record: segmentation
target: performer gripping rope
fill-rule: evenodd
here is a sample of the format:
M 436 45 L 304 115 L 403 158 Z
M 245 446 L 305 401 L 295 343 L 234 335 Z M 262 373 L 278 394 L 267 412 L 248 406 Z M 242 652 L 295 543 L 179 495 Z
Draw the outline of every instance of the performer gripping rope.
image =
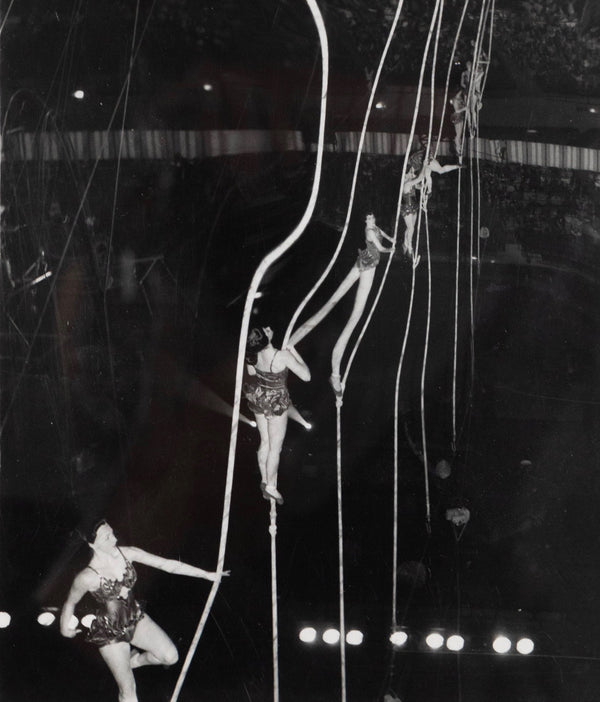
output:
M 305 382 L 310 381 L 311 376 L 309 368 L 291 344 L 283 351 L 272 346 L 273 330 L 269 327 L 256 327 L 249 332 L 247 343 L 247 370 L 256 382 L 246 383 L 243 390 L 249 406 L 254 414 L 261 441 L 257 454 L 259 468 L 261 475 L 261 491 L 266 499 L 275 499 L 279 505 L 283 503 L 283 498 L 277 487 L 277 478 L 280 456 L 287 429 L 288 417 L 293 415 L 295 420 L 307 424 L 292 405 L 287 387 L 287 377 L 289 369 Z
M 89 565 L 76 575 L 60 615 L 60 629 L 62 636 L 74 638 L 82 630 L 70 628 L 69 623 L 74 613 L 74 608 L 86 593 L 90 593 L 98 603 L 96 615 L 86 636 L 87 641 L 98 646 L 100 654 L 108 666 L 119 688 L 119 702 L 137 702 L 136 688 L 133 669 L 146 665 L 174 665 L 178 659 L 177 649 L 169 637 L 143 610 L 142 606 L 134 599 L 133 590 L 137 577 L 133 562 L 138 562 L 170 573 L 216 581 L 223 575 L 229 575 L 229 570 L 222 573 L 211 572 L 174 560 L 166 559 L 134 547 L 119 547 L 114 532 L 108 523 L 103 520 L 96 525 L 89 536 L 88 543 L 93 552 Z
M 342 358 L 349 339 L 363 312 L 374 279 L 375 269 L 379 262 L 381 252 L 391 253 L 395 252 L 395 246 L 384 247 L 382 241 L 386 239 L 394 244 L 394 239 L 383 232 L 377 225 L 373 213 L 366 216 L 365 239 L 366 245 L 364 249 L 360 249 L 355 264 L 334 293 L 321 309 L 294 332 L 290 340 L 293 346 L 301 340 L 321 322 L 358 280 L 358 286 L 351 315 L 335 345 L 332 354 L 332 372 L 330 378 L 330 383 L 336 396 L 340 399 L 344 391 L 341 384 L 340 367 Z

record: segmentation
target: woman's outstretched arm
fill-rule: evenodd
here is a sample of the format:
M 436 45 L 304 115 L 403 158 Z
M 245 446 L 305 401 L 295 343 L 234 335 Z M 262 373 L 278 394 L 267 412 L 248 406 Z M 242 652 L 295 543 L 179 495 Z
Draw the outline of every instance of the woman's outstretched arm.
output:
M 74 629 L 69 626 L 76 605 L 88 591 L 92 590 L 97 583 L 98 577 L 93 572 L 84 570 L 75 577 L 66 600 L 62 608 L 60 618 L 60 633 L 67 638 L 74 638 L 82 629 Z
M 147 552 L 137 547 L 121 547 L 121 551 L 129 560 L 138 562 L 172 574 L 184 575 L 192 577 L 201 578 L 215 582 L 223 576 L 228 576 L 231 571 L 212 572 L 184 563 L 178 560 L 164 558 Z

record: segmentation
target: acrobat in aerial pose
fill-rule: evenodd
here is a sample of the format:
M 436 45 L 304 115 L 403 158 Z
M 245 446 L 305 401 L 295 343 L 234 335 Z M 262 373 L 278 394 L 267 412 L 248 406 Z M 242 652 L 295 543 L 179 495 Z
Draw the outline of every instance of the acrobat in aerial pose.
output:
M 289 369 L 305 382 L 310 381 L 311 376 L 309 368 L 292 345 L 283 350 L 276 349 L 272 344 L 273 332 L 270 327 L 256 327 L 249 332 L 247 343 L 247 371 L 254 381 L 244 385 L 244 394 L 253 413 L 260 436 L 260 445 L 257 452 L 258 464 L 261 476 L 261 490 L 265 499 L 275 499 L 278 504 L 283 504 L 283 498 L 277 487 L 277 479 L 280 455 L 287 428 L 288 417 L 292 416 L 306 426 L 307 424 L 292 405 L 287 387 L 287 377 Z
M 477 114 L 482 106 L 483 82 L 485 74 L 483 66 L 487 61 L 484 54 L 481 59 L 477 63 L 473 74 L 473 65 L 471 61 L 467 61 L 465 70 L 462 72 L 460 83 L 465 95 L 467 95 L 467 105 L 471 130 L 476 131 L 477 123 Z M 471 90 L 469 89 L 472 81 Z
M 410 167 L 405 180 L 401 200 L 401 207 L 400 212 L 404 220 L 405 225 L 404 240 L 402 248 L 404 253 L 408 255 L 413 261 L 413 266 L 416 267 L 420 261 L 420 256 L 415 257 L 413 247 L 413 241 L 415 226 L 419 209 L 416 191 L 420 186 L 424 178 L 424 173 L 422 167 L 420 175 L 416 175 L 414 167 Z
M 432 172 L 443 174 L 461 168 L 461 164 L 449 164 L 442 166 L 435 157 L 429 155 L 425 163 L 425 156 L 428 140 L 428 136 L 422 136 L 421 145 L 409 158 L 409 169 L 402 194 L 401 211 L 406 227 L 404 237 L 403 250 L 409 254 L 413 260 L 413 266 L 417 266 L 420 260 L 420 256 L 415 256 L 413 244 L 415 226 L 419 207 L 417 203 L 416 188 L 423 190 L 423 199 L 422 204 L 424 208 L 432 189 Z
M 462 164 L 463 137 L 464 133 L 465 118 L 467 107 L 465 92 L 462 88 L 449 101 L 452 106 L 454 111 L 450 118 L 455 130 L 454 149 L 460 163 Z
M 132 562 L 138 562 L 167 572 L 216 581 L 223 575 L 229 575 L 229 570 L 222 573 L 211 572 L 174 560 L 166 559 L 134 547 L 119 547 L 114 532 L 108 523 L 103 520 L 94 527 L 88 539 L 88 543 L 93 552 L 89 565 L 76 575 L 62 609 L 60 619 L 60 631 L 63 636 L 73 638 L 82 630 L 69 627 L 76 605 L 88 591 L 98 601 L 98 609 L 85 640 L 98 646 L 100 654 L 108 666 L 119 688 L 119 702 L 137 702 L 136 688 L 133 669 L 146 665 L 174 665 L 178 659 L 177 649 L 169 637 L 143 610 L 141 606 L 133 597 L 133 590 L 137 577 Z
M 294 346 L 322 321 L 358 280 L 358 286 L 351 315 L 333 349 L 331 362 L 332 370 L 330 383 L 337 398 L 341 398 L 343 391 L 341 383 L 340 365 L 347 343 L 363 312 L 374 279 L 375 269 L 379 262 L 381 252 L 391 253 L 395 252 L 395 246 L 387 247 L 382 246 L 382 240 L 386 239 L 394 244 L 395 240 L 383 232 L 377 225 L 373 213 L 366 216 L 365 238 L 366 244 L 365 249 L 360 249 L 355 264 L 334 293 L 321 309 L 295 331 L 291 337 L 290 342 Z

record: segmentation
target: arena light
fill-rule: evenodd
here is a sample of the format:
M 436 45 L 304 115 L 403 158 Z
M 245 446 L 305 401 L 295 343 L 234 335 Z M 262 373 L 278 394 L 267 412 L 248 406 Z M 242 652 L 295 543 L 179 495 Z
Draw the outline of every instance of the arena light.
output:
M 393 632 L 390 636 L 389 639 L 392 644 L 397 647 L 400 647 L 405 645 L 408 639 L 408 635 L 406 631 L 402 630 L 398 630 Z
M 81 618 L 81 623 L 85 628 L 89 629 L 94 619 L 96 618 L 94 614 L 88 614 Z
M 438 632 L 432 632 L 426 637 L 425 642 L 430 649 L 434 650 L 438 650 L 443 646 L 444 642 L 444 637 Z
M 512 646 L 512 642 L 506 636 L 500 635 L 495 638 L 492 645 L 494 650 L 495 651 L 500 654 L 505 654 L 509 652 Z
M 323 641 L 328 644 L 333 645 L 338 643 L 340 639 L 340 633 L 337 629 L 333 628 L 329 628 L 323 632 L 322 637 Z
M 515 647 L 519 653 L 523 655 L 528 655 L 532 653 L 534 649 L 534 642 L 530 639 L 526 637 L 519 639 Z
M 315 642 L 317 635 L 317 630 L 313 627 L 305 627 L 300 630 L 298 635 L 300 640 L 305 643 L 311 643 Z
M 53 613 L 48 611 L 43 611 L 45 612 L 40 613 L 37 618 L 37 622 L 41 625 L 46 627 L 51 626 L 54 622 L 56 618 Z
M 446 642 L 446 646 L 450 651 L 457 652 L 462 650 L 465 642 L 463 636 L 456 634 L 452 634 L 454 635 L 449 636 Z
M 209 92 L 211 92 L 213 89 L 213 85 L 210 83 L 204 83 L 203 87 L 204 91 Z
M 357 646 L 362 644 L 364 639 L 363 633 L 359 630 L 354 629 L 347 632 L 346 637 L 346 642 L 350 645 Z
M 11 617 L 9 613 L 4 611 L 0 611 L 0 629 L 2 629 L 6 628 L 10 625 L 11 619 Z

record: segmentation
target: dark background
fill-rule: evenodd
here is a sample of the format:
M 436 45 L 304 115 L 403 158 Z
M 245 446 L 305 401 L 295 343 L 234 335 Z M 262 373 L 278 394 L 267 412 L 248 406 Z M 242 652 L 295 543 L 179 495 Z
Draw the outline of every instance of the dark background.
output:
M 4 0 L 2 35 L 2 220 L 0 608 L 12 613 L 11 627 L 0 631 L 2 699 L 11 702 L 100 700 L 117 697 L 115 685 L 95 649 L 35 623 L 41 609 L 61 606 L 74 574 L 89 555 L 74 531 L 105 515 L 124 543 L 212 569 L 217 559 L 231 419 L 214 405 L 214 394 L 231 406 L 244 297 L 257 264 L 296 226 L 308 202 L 315 166 L 320 64 L 318 40 L 307 7 L 296 2 L 112 2 Z M 404 700 L 597 700 L 598 495 L 598 190 L 590 173 L 483 162 L 481 224 L 490 228 L 490 239 L 480 239 L 473 271 L 474 336 L 471 340 L 468 221 L 461 229 L 455 444 L 452 422 L 457 173 L 435 178 L 429 209 L 431 254 L 416 268 L 415 301 L 399 393 L 398 620 L 411 634 L 406 650 L 393 651 L 388 641 L 392 620 L 394 382 L 406 325 L 413 270 L 400 254 L 392 260 L 385 286 L 352 367 L 341 412 L 346 626 L 364 631 L 364 645 L 347 649 L 348 700 L 381 700 L 387 691 Z M 312 383 L 289 382 L 293 401 L 314 426 L 310 433 L 290 423 L 278 481 L 286 503 L 277 513 L 281 699 L 314 701 L 339 699 L 339 649 L 319 643 L 307 648 L 296 635 L 304 623 L 323 629 L 339 620 L 335 405 L 328 383 L 329 355 L 352 304 L 351 295 L 298 347 L 312 370 Z M 482 109 L 481 135 L 595 146 L 589 109 L 598 94 L 596 65 L 597 13 L 593 2 L 499 3 L 485 103 L 506 105 L 504 126 Z M 255 429 L 240 424 L 226 562 L 232 577 L 223 580 L 180 699 L 265 700 L 272 697 L 269 508 L 259 495 Z M 69 130 L 105 129 L 113 118 L 112 129 L 299 129 L 305 150 L 165 161 L 74 161 L 62 137 Z M 292 314 L 330 259 L 344 222 L 355 155 L 327 151 L 315 214 L 301 239 L 265 276 L 252 318 L 275 329 L 277 345 Z M 322 3 L 333 55 L 327 133 L 358 130 L 394 4 Z M 347 240 L 330 277 L 308 308 L 314 311 L 353 265 L 369 210 L 388 233 L 393 230 L 402 157 L 364 155 Z M 140 569 L 137 594 L 177 644 L 183 661 L 210 587 L 206 582 Z M 433 3 L 407 1 L 381 90 L 413 97 Z M 549 126 L 511 117 L 511 106 L 523 99 L 582 104 L 581 121 Z M 59 144 L 60 161 L 18 161 L 10 147 L 19 132 L 52 133 Z M 180 666 L 139 670 L 136 676 L 140 700 L 169 700 Z M 426 530 L 420 396 L 431 264 L 431 322 L 424 394 L 432 530 Z M 461 631 L 468 643 L 463 654 L 426 653 L 419 642 L 430 627 Z M 491 651 L 491 636 L 499 631 L 532 636 L 535 655 L 499 657 Z M 450 78 L 455 87 L 475 37 L 480 3 L 472 3 Z M 462 3 L 446 2 L 439 61 L 446 65 Z M 374 113 L 369 131 L 409 131 L 403 109 Z M 125 84 L 133 39 L 144 37 L 133 64 L 126 108 L 117 97 Z M 471 519 L 462 532 L 445 519 L 446 508 L 468 507 Z M 30 266 L 54 274 L 32 285 Z M 449 478 L 435 472 L 442 459 L 451 466 Z M 462 212 L 472 206 L 463 178 Z M 83 600 L 77 614 L 93 610 L 93 601 Z M 82 102 L 71 97 L 79 86 L 87 92 Z M 447 116 L 442 134 L 453 134 Z

